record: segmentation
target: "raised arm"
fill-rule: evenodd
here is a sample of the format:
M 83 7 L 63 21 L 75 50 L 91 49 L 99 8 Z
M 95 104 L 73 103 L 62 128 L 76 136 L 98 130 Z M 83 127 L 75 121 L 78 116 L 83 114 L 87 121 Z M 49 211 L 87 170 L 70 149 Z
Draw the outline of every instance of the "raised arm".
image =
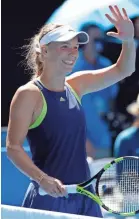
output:
M 110 20 L 109 21 L 114 24 L 117 30 L 117 33 L 112 32 L 108 32 L 107 35 L 115 37 L 121 40 L 122 42 L 122 50 L 118 59 L 117 62 L 109 67 L 98 70 L 86 71 L 81 71 L 71 75 L 67 78 L 68 83 L 75 89 L 77 93 L 81 96 L 87 93 L 100 90 L 109 86 L 131 75 L 135 70 L 135 66 L 136 50 L 134 40 L 134 29 L 132 21 L 128 18 L 127 14 L 125 9 L 122 9 L 122 14 L 120 11 L 118 7 L 114 6 L 115 7 L 109 6 L 110 10 L 113 16 L 112 17 L 106 13 L 106 17 Z

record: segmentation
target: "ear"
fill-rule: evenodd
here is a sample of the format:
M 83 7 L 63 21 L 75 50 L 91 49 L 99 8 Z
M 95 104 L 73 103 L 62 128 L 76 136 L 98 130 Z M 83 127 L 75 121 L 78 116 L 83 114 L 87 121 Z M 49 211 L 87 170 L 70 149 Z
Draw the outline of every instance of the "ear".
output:
M 41 47 L 41 50 L 42 54 L 46 54 L 47 52 L 47 46 L 45 45 Z
M 43 62 L 45 60 L 48 55 L 48 50 L 46 45 L 45 45 L 41 47 L 41 55 Z

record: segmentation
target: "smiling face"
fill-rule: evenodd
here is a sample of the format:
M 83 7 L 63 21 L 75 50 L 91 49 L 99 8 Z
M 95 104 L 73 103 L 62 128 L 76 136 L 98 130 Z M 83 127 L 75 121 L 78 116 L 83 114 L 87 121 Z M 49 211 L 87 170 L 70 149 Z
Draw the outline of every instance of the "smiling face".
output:
M 57 74 L 63 74 L 63 72 L 66 76 L 66 73 L 71 72 L 74 65 L 78 57 L 78 48 L 79 46 L 77 37 L 76 37 L 71 40 L 66 42 L 51 42 L 50 44 L 43 46 L 42 51 L 42 55 L 44 67 L 46 66 L 46 68 L 49 66 L 54 69 Z

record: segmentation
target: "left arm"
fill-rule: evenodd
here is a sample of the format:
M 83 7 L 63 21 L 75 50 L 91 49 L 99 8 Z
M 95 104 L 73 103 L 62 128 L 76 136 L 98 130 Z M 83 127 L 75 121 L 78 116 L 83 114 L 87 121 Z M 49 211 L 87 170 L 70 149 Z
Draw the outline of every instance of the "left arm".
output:
M 123 9 L 123 14 L 122 16 L 117 6 L 116 5 L 114 10 L 114 8 L 110 6 L 110 9 L 114 17 L 115 18 L 112 18 L 108 15 L 106 15 L 109 20 L 115 25 L 118 31 L 118 33 L 108 32 L 107 35 L 112 35 L 110 36 L 116 37 L 123 41 L 122 46 L 122 50 L 118 59 L 116 63 L 108 67 L 99 70 L 89 71 L 83 71 L 77 72 L 67 77 L 67 81 L 75 90 L 80 96 L 84 95 L 84 94 L 103 89 L 131 75 L 135 70 L 135 66 L 136 50 L 134 40 L 134 28 L 132 22 L 128 17 L 126 13 L 125 9 Z

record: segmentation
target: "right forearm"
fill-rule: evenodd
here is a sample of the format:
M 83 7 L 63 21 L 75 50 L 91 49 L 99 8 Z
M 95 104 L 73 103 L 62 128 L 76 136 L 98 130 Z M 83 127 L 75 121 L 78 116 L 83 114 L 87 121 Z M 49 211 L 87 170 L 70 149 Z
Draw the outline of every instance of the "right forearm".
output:
M 39 182 L 42 175 L 43 175 L 43 171 L 42 171 L 35 165 L 27 154 L 21 146 L 10 146 L 12 147 L 7 147 L 7 154 L 9 158 L 19 170 L 29 177 L 37 182 Z

